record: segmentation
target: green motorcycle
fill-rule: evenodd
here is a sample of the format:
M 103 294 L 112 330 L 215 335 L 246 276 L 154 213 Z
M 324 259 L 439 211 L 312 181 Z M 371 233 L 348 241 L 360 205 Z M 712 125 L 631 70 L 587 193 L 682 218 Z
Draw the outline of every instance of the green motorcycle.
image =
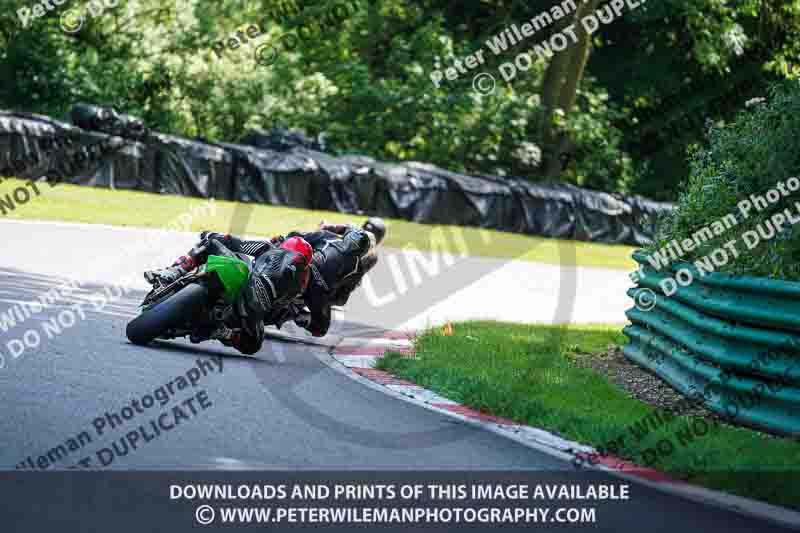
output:
M 242 254 L 237 258 L 210 255 L 206 263 L 168 286 L 152 290 L 145 298 L 140 307 L 140 314 L 127 325 L 126 332 L 127 338 L 134 344 L 145 345 L 157 339 L 166 340 L 188 336 L 195 342 L 202 342 L 204 333 L 212 331 L 231 312 L 233 304 L 237 299 L 251 272 L 250 259 Z

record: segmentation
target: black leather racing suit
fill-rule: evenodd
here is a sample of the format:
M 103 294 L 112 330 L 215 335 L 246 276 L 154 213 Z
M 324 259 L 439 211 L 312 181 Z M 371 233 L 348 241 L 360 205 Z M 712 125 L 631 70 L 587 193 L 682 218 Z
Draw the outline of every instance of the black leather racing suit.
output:
M 243 353 L 254 354 L 261 348 L 264 338 L 264 320 L 273 309 L 282 307 L 302 294 L 308 283 L 309 274 L 305 257 L 299 253 L 281 249 L 268 242 L 243 240 L 229 235 L 207 232 L 202 232 L 201 242 L 190 251 L 188 262 L 194 266 L 204 264 L 209 255 L 236 257 L 236 253 L 254 256 L 251 272 L 239 298 L 233 307 L 232 314 L 225 317 L 225 326 L 242 329 L 230 339 L 230 344 Z M 187 259 L 181 258 L 178 263 L 185 263 Z
M 346 226 L 341 228 L 341 234 L 325 229 L 313 232 L 303 233 L 295 232 L 288 234 L 287 238 L 295 236 L 301 237 L 309 243 L 314 251 L 309 283 L 304 295 L 304 300 L 311 313 L 311 320 L 307 328 L 314 336 L 324 336 L 331 325 L 331 305 L 344 306 L 352 292 L 360 283 L 363 277 L 377 262 L 377 256 L 369 254 L 371 242 L 366 233 L 361 228 Z

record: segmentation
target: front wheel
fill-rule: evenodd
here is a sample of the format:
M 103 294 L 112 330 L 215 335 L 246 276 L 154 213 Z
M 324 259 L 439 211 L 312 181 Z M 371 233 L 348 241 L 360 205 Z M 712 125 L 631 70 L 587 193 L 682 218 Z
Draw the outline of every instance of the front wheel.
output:
M 171 329 L 186 323 L 188 318 L 198 311 L 208 299 L 208 289 L 202 285 L 194 283 L 185 287 L 164 301 L 143 312 L 128 324 L 126 330 L 127 337 L 133 344 L 146 345 Z

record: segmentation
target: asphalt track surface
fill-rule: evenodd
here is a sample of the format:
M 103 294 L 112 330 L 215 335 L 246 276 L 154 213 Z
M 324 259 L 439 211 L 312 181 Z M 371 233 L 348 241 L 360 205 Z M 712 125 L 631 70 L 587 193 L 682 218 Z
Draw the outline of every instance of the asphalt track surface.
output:
M 123 270 L 152 266 L 154 250 L 135 260 L 123 259 L 124 268 L 114 264 L 126 239 L 138 238 L 141 232 L 100 227 L 0 222 L 0 240 L 5 246 L 0 262 L 0 312 L 62 284 L 65 279 L 80 279 L 80 286 L 68 296 L 0 334 L 0 353 L 5 357 L 0 372 L 0 468 L 13 469 L 29 457 L 33 462 L 61 444 L 67 451 L 55 465 L 66 468 L 90 456 L 92 466 L 98 466 L 97 450 L 119 446 L 126 433 L 166 412 L 171 429 L 113 459 L 108 468 L 135 469 L 201 468 L 206 469 L 253 468 L 495 469 L 574 470 L 567 463 L 494 434 L 395 399 L 363 385 L 328 367 L 323 361 L 328 348 L 272 339 L 256 357 L 243 357 L 216 342 L 193 345 L 185 341 L 161 342 L 149 347 L 132 346 L 124 336 L 125 327 L 145 292 L 139 286 L 96 311 L 93 295 L 102 294 Z M 636 490 L 636 501 L 603 518 L 601 527 L 616 532 L 637 525 L 652 531 L 769 531 L 773 526 L 644 488 Z M 200 359 L 219 370 L 197 378 L 195 387 L 174 385 L 168 404 L 144 409 L 120 427 L 98 436 L 92 421 L 123 409 L 197 367 Z M 416 307 L 377 312 L 367 306 L 341 316 L 328 345 L 349 334 L 363 335 L 419 320 Z M 37 330 L 42 342 L 14 357 L 6 343 Z M 159 252 L 171 257 L 187 248 L 193 236 L 176 234 Z M 173 406 L 202 390 L 206 399 L 194 401 L 194 415 L 184 406 L 185 417 L 175 425 Z M 69 451 L 69 438 L 77 441 L 82 431 L 90 435 L 91 441 Z M 63 327 L 59 335 L 43 327 L 54 320 Z M 68 327 L 69 309 L 77 319 Z M 605 284 L 626 284 L 615 277 Z M 454 293 L 446 286 L 445 296 L 436 305 Z M 487 283 L 479 276 L 470 285 Z M 528 264 L 533 276 L 540 266 Z M 549 310 L 550 317 L 558 318 L 558 310 Z M 90 264 L 104 269 L 86 269 Z

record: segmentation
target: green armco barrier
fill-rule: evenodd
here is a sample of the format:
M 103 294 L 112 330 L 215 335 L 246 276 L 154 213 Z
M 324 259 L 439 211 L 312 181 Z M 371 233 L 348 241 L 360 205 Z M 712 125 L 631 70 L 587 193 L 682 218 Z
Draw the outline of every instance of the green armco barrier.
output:
M 657 374 L 686 396 L 702 395 L 708 408 L 745 425 L 793 436 L 800 436 L 800 389 L 783 386 L 779 388 L 763 381 L 734 377 L 724 382 L 720 378 L 720 370 L 703 362 L 670 340 L 634 325 L 626 327 L 624 332 L 632 340 L 622 349 L 627 358 Z
M 718 272 L 714 272 L 699 276 L 706 285 L 717 286 L 734 290 L 754 292 L 764 294 L 768 293 L 790 297 L 800 297 L 800 283 L 756 277 L 740 276 Z M 641 251 L 636 251 L 631 255 L 638 264 L 651 265 L 647 259 L 649 255 Z M 682 261 L 677 261 L 674 269 L 688 266 L 697 271 L 693 264 Z
M 642 251 L 632 255 L 641 266 L 638 286 L 626 292 L 636 302 L 642 302 L 642 294 L 647 291 L 652 307 L 636 306 L 625 313 L 632 324 L 623 330 L 631 341 L 622 349 L 627 358 L 655 373 L 685 395 L 703 394 L 706 407 L 739 423 L 782 434 L 800 436 L 800 283 L 714 273 L 700 274 L 694 266 L 684 262 L 678 262 L 660 272 L 653 269 Z M 686 286 L 680 286 L 668 297 L 662 289 L 662 281 L 683 268 L 691 272 L 693 280 Z
M 739 341 L 784 349 L 793 342 L 800 342 L 800 335 L 790 332 L 760 329 L 742 324 L 736 324 L 704 314 L 674 298 L 656 295 L 655 307 L 668 313 L 710 334 Z M 626 293 L 634 299 L 638 293 L 647 290 L 642 288 L 637 289 L 629 289 Z
M 685 307 L 678 303 L 668 301 L 660 303 L 650 311 L 643 311 L 634 307 L 625 313 L 632 323 L 641 325 L 666 337 L 674 340 L 691 351 L 694 356 L 724 368 L 730 369 L 740 374 L 751 374 L 774 380 L 780 379 L 791 368 L 796 366 L 800 375 L 800 353 L 781 346 L 772 346 L 743 339 L 727 338 L 706 330 L 703 323 L 695 325 L 687 322 L 663 308 Z M 800 335 L 791 339 L 800 347 Z M 632 289 L 627 293 L 634 298 L 638 289 Z M 753 360 L 759 360 L 759 355 L 763 364 L 756 364 Z M 769 364 L 765 363 L 769 355 Z
M 800 283 L 746 278 L 736 281 L 726 274 L 714 273 L 700 274 L 695 267 L 687 263 L 676 263 L 670 271 L 656 271 L 649 265 L 644 254 L 635 251 L 633 258 L 645 267 L 639 285 L 649 288 L 657 293 L 663 294 L 661 283 L 667 278 L 674 278 L 680 268 L 685 268 L 692 273 L 693 281 L 687 286 L 678 285 L 674 293 L 669 296 L 705 313 L 728 320 L 733 319 L 758 326 L 789 329 L 800 333 Z M 755 292 L 758 286 L 771 288 L 766 292 Z

